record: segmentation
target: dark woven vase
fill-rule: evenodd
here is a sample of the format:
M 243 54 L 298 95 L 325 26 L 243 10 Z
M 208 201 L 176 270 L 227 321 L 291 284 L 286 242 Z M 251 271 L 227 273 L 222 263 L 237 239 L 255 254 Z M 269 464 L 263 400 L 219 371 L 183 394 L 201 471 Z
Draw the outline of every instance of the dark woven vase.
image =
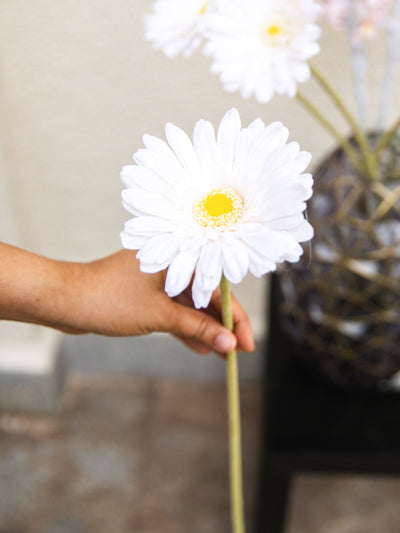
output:
M 400 368 L 400 157 L 394 143 L 382 159 L 379 179 L 369 180 L 359 176 L 340 148 L 324 161 L 315 174 L 314 194 L 308 205 L 308 217 L 315 229 L 315 236 L 311 244 L 306 245 L 304 254 L 300 262 L 281 271 L 279 276 L 283 297 L 280 312 L 283 328 L 295 343 L 298 356 L 318 374 L 334 384 L 347 389 L 382 389 Z

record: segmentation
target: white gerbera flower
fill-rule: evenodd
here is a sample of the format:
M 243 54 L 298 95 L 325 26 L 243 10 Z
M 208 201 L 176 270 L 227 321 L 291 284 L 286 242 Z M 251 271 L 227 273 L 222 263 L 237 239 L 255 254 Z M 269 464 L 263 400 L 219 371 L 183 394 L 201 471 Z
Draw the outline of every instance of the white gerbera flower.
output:
M 232 92 L 239 90 L 242 97 L 247 98 L 254 94 L 259 102 L 268 102 L 275 93 L 282 94 L 292 97 L 296 95 L 297 84 L 309 78 L 310 70 L 307 60 L 319 52 L 320 48 L 317 42 L 321 32 L 315 21 L 319 12 L 319 7 L 314 0 L 215 0 L 215 13 L 209 16 L 208 41 L 204 49 L 205 53 L 214 57 L 212 71 L 220 75 L 225 90 Z
M 186 57 L 190 56 L 200 45 L 203 40 L 207 17 L 209 13 L 212 0 L 155 0 L 152 13 L 145 17 L 145 39 L 152 41 L 155 48 L 162 50 L 167 57 L 173 57 L 181 53 Z
M 121 178 L 126 188 L 122 193 L 123 206 L 136 217 L 126 222 L 120 237 L 125 248 L 139 250 L 137 254 L 142 272 L 153 273 L 168 268 L 165 290 L 173 298 L 188 286 L 195 271 L 192 289 L 193 300 L 197 308 L 206 307 L 223 274 L 233 284 L 239 283 L 249 271 L 257 277 L 276 269 L 276 264 L 285 261 L 296 262 L 303 251 L 299 243 L 311 239 L 314 231 L 302 214 L 306 207 L 305 201 L 312 195 L 312 175 L 302 173 L 311 159 L 310 153 L 300 150 L 297 143 L 286 144 L 289 132 L 279 121 L 266 126 L 259 118 L 242 130 L 238 111 L 232 108 L 222 119 L 216 137 L 212 124 L 202 119 L 195 124 L 192 142 L 183 131 L 170 123 L 166 125 L 166 134 L 169 145 L 160 139 L 147 135 L 143 138 L 146 148 L 138 150 L 133 156 L 136 164 L 122 167 Z

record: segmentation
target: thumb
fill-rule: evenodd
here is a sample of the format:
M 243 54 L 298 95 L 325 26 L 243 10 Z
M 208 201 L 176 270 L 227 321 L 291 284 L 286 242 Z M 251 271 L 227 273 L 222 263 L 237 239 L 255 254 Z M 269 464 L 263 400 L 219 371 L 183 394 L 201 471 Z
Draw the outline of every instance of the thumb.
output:
M 190 348 L 200 353 L 206 353 L 211 350 L 224 354 L 236 348 L 237 342 L 235 335 L 214 318 L 203 311 L 192 309 L 178 303 L 174 303 L 174 307 L 169 316 L 169 324 L 168 331 L 180 339 Z

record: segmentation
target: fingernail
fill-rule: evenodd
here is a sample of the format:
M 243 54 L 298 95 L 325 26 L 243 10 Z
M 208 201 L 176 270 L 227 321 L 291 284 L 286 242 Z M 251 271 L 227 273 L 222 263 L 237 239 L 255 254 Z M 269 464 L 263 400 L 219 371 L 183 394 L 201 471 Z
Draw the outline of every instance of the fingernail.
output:
M 230 335 L 223 333 L 221 333 L 216 337 L 214 345 L 214 349 L 219 352 L 226 353 L 234 349 L 235 347 L 235 340 Z

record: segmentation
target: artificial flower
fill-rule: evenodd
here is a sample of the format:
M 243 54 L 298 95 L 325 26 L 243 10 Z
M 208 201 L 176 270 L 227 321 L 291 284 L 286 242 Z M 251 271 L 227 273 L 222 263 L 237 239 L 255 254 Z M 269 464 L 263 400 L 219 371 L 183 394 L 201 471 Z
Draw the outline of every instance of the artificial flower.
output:
M 258 101 L 267 102 L 277 93 L 291 97 L 295 96 L 298 84 L 309 78 L 310 70 L 307 61 L 321 50 L 317 41 L 320 35 L 320 28 L 315 22 L 319 12 L 319 7 L 314 0 L 255 0 L 251 1 L 239 0 L 215 0 L 215 9 L 209 18 L 207 40 L 203 52 L 213 57 L 212 72 L 220 74 L 224 89 L 230 92 L 239 91 L 242 97 L 247 98 L 254 94 Z
M 348 14 L 349 10 L 349 0 L 322 0 L 321 4 L 322 8 L 322 13 L 325 18 L 330 25 L 336 29 L 342 29 L 345 27 Z
M 379 29 L 389 25 L 389 16 L 390 10 L 393 4 L 393 0 L 322 0 L 322 12 L 328 23 L 336 29 L 349 29 L 354 44 L 359 46 L 363 42 L 376 38 Z
M 186 57 L 189 56 L 199 47 L 203 40 L 206 21 L 212 0 L 156 0 L 153 5 L 153 11 L 145 17 L 145 38 L 153 42 L 154 48 L 162 50 L 167 57 L 174 57 L 181 53 Z
M 200 120 L 195 125 L 192 142 L 185 132 L 168 122 L 165 129 L 168 142 L 146 134 L 143 139 L 145 147 L 132 155 L 136 164 L 123 167 L 120 176 L 126 188 L 122 193 L 123 205 L 134 217 L 126 222 L 120 239 L 125 248 L 138 250 L 137 256 L 142 272 L 153 273 L 168 268 L 165 289 L 170 298 L 178 295 L 190 284 L 193 274 L 192 295 L 196 308 L 206 307 L 223 274 L 230 283 L 239 283 L 249 271 L 257 277 L 276 269 L 276 264 L 285 261 L 296 262 L 304 250 L 299 243 L 311 239 L 314 231 L 303 215 L 306 206 L 305 202 L 312 195 L 312 175 L 303 173 L 311 158 L 309 152 L 301 151 L 296 142 L 287 143 L 288 131 L 279 121 L 266 126 L 261 119 L 256 119 L 246 128 L 242 128 L 238 111 L 232 108 L 222 119 L 216 136 L 211 122 Z

